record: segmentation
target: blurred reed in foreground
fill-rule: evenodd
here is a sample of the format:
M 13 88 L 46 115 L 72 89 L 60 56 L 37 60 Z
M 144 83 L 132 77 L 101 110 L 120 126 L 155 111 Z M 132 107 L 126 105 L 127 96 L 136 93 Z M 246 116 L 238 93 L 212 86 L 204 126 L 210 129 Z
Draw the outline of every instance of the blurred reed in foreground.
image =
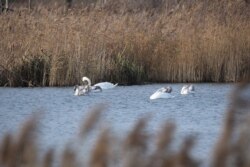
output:
M 190 153 L 194 144 L 194 137 L 188 136 L 184 139 L 180 147 L 176 151 L 170 148 L 174 142 L 173 138 L 175 131 L 175 124 L 167 122 L 162 127 L 160 131 L 155 136 L 145 130 L 148 120 L 148 116 L 137 121 L 133 129 L 121 139 L 115 137 L 108 128 L 104 128 L 99 131 L 100 133 L 92 150 L 88 154 L 88 160 L 82 162 L 83 157 L 79 152 L 85 139 L 94 128 L 103 111 L 106 106 L 98 105 L 90 111 L 90 115 L 83 123 L 78 137 L 80 142 L 74 142 L 74 145 L 66 145 L 64 150 L 61 155 L 60 162 L 56 161 L 55 154 L 53 149 L 49 149 L 42 160 L 38 158 L 39 152 L 34 133 L 36 130 L 36 116 L 27 121 L 21 130 L 19 135 L 14 137 L 12 134 L 7 134 L 2 138 L 0 146 L 0 167 L 15 167 L 19 166 L 26 167 L 52 167 L 55 161 L 58 166 L 67 167 L 89 166 L 92 167 L 106 167 L 110 166 L 133 167 L 194 167 L 201 166 L 201 161 L 194 158 Z M 222 132 L 213 151 L 210 166 L 215 167 L 226 167 L 230 166 L 245 167 L 250 166 L 250 134 L 249 130 L 250 122 L 250 84 L 241 84 L 232 95 L 232 100 L 227 112 Z M 152 146 L 151 141 L 156 141 Z
M 88 76 L 93 82 L 106 81 L 117 82 L 123 84 L 139 84 L 147 82 L 235 82 L 250 75 L 250 4 L 244 0 L 231 0 L 213 1 L 191 0 L 190 2 L 170 0 L 125 1 L 111 0 L 103 1 L 97 0 L 95 1 L 84 1 L 83 6 L 79 4 L 74 6 L 68 10 L 56 5 L 52 7 L 45 4 L 35 6 L 31 11 L 24 8 L 15 6 L 14 12 L 0 14 L 0 37 L 0 86 L 64 86 L 77 84 L 83 76 Z

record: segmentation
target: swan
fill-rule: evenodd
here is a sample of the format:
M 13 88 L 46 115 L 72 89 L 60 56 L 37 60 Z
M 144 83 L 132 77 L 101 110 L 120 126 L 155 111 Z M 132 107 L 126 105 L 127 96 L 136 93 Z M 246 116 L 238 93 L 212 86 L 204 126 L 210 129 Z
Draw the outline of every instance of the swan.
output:
M 164 87 L 159 89 L 153 94 L 150 96 L 150 98 L 151 100 L 161 98 L 170 98 L 174 97 L 171 95 L 172 89 L 169 85 L 168 87 Z
M 181 94 L 184 95 L 191 93 L 194 93 L 195 90 L 193 85 L 192 84 L 190 85 L 184 85 L 181 90 Z
M 103 90 L 104 89 L 111 89 L 117 86 L 118 84 L 119 83 L 114 84 L 109 82 L 102 82 L 98 83 L 93 86 L 91 86 L 91 82 L 89 78 L 87 77 L 83 77 L 82 80 L 85 84 L 87 81 L 87 85 L 92 89 L 97 89 L 94 87 L 99 87 Z
M 80 86 L 79 85 L 75 85 L 74 90 L 74 94 L 75 96 L 88 95 L 90 91 L 97 92 L 102 92 L 102 91 L 101 87 L 97 86 L 95 86 L 91 87 L 91 91 L 88 86 L 84 85 Z
M 91 91 L 87 88 L 89 87 L 83 86 L 75 85 L 74 90 L 74 95 L 77 96 L 86 95 Z
M 109 82 L 101 82 L 96 84 L 93 86 L 98 86 L 102 88 L 103 89 L 111 89 L 117 86 L 118 84 L 119 83 L 114 84 Z

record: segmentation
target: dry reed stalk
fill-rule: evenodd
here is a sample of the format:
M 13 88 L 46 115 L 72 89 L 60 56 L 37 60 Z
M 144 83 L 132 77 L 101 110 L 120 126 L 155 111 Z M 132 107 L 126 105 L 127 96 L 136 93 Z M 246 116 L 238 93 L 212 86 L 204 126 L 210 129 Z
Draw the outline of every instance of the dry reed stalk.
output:
M 35 136 L 35 132 L 37 127 L 38 115 L 35 115 L 29 119 L 24 125 L 17 139 L 16 148 L 15 146 L 15 151 L 13 159 L 16 165 L 19 164 L 26 164 L 26 165 L 31 167 L 36 165 L 37 156 L 37 152 Z
M 113 13 L 104 9 L 82 10 L 78 8 L 66 13 L 60 13 L 60 9 L 51 10 L 43 6 L 31 12 L 20 11 L 20 14 L 15 13 L 0 16 L 0 21 L 7 23 L 0 27 L 0 33 L 3 34 L 0 42 L 1 60 L 0 65 L 6 68 L 1 76 L 2 85 L 7 84 L 13 86 L 28 86 L 23 80 L 32 81 L 44 86 L 57 86 L 72 85 L 79 81 L 83 75 L 89 75 L 94 81 L 107 80 L 131 84 L 142 83 L 146 81 L 161 82 L 169 81 L 174 82 L 234 82 L 248 76 L 250 72 L 249 66 L 250 36 L 245 34 L 250 34 L 249 15 L 249 6 L 245 6 L 243 0 L 235 1 L 205 2 L 197 1 L 189 4 L 184 2 L 176 5 L 170 5 L 173 9 L 155 8 L 154 12 L 150 10 L 139 10 L 140 12 Z M 31 62 L 38 61 L 40 56 L 45 61 L 39 65 L 48 67 L 40 71 Z M 122 61 L 116 62 L 120 54 Z M 46 54 L 41 53 L 42 49 Z
M 227 165 L 227 160 L 231 150 L 231 140 L 233 131 L 234 121 L 234 110 L 230 109 L 227 114 L 226 117 L 222 133 L 215 147 L 215 150 L 213 154 L 213 165 L 211 166 L 218 167 L 223 167 Z
M 43 160 L 42 165 L 42 167 L 52 167 L 53 166 L 54 154 L 54 149 L 49 149 L 46 153 Z
M 63 150 L 62 158 L 60 166 L 63 167 L 75 167 L 79 166 L 77 162 L 76 155 L 76 153 L 68 146 L 66 146 L 64 152 Z
M 177 155 L 176 162 L 176 166 L 185 167 L 183 166 L 188 167 L 198 167 L 199 165 L 198 161 L 193 159 L 190 154 L 190 152 L 194 144 L 194 139 L 193 137 L 189 137 L 185 139 L 181 148 L 178 154 Z
M 101 114 L 103 111 L 104 110 L 105 110 L 107 106 L 103 104 L 98 104 L 100 105 L 97 105 L 90 110 L 89 114 L 85 120 L 84 120 L 82 125 L 80 129 L 80 134 L 79 134 L 81 138 L 84 138 L 88 133 L 89 132 L 92 130 L 97 123 L 100 118 Z
M 124 148 L 129 150 L 130 149 L 136 149 L 142 150 L 146 149 L 146 147 L 147 135 L 145 131 L 146 124 L 149 118 L 147 117 L 146 117 L 138 120 L 138 121 L 130 133 L 129 133 L 124 142 Z
M 11 135 L 10 134 L 6 134 L 3 139 L 0 146 L 0 164 L 5 165 L 3 166 L 8 166 L 10 163 L 12 159 L 12 149 L 13 139 Z
M 167 149 L 172 140 L 173 135 L 175 130 L 175 125 L 172 123 L 167 122 L 163 127 L 161 133 L 160 131 L 158 138 L 157 136 L 156 150 L 157 148 L 156 152 L 162 152 Z
M 92 154 L 90 158 L 90 166 L 93 167 L 108 167 L 110 159 L 111 159 L 109 155 L 110 155 L 110 149 L 111 145 L 109 144 L 113 143 L 109 140 L 111 140 L 109 130 L 103 130 L 99 136 L 95 146 L 91 154 Z
M 249 95 L 250 91 L 249 78 L 244 82 L 240 83 L 237 88 L 232 95 L 232 104 L 236 111 L 237 111 L 235 114 L 236 124 L 233 143 L 232 144 L 231 160 L 235 165 L 240 166 L 249 166 L 250 162 L 249 156 L 248 156 L 250 149 L 249 136 L 250 136 L 248 128 L 249 127 L 250 115 L 250 109 L 249 111 L 250 105 L 250 97 Z
M 241 128 L 240 129 L 239 128 L 240 132 L 238 140 L 234 144 L 233 150 L 234 156 L 233 162 L 238 166 L 246 167 L 250 165 L 249 150 L 250 152 L 250 144 L 249 142 L 250 136 L 248 128 L 249 127 L 250 117 L 249 112 L 247 115 L 247 119 L 242 124 Z
M 36 166 L 37 156 L 37 150 L 36 146 L 34 133 L 36 129 L 36 122 L 37 120 L 35 116 L 34 116 L 26 122 L 21 130 L 19 135 L 15 138 L 7 134 L 4 139 L 3 143 L 1 145 L 1 159 L 0 164 L 10 167 L 20 166 L 21 165 L 29 167 Z
M 243 115 L 241 116 L 246 118 L 250 116 L 245 112 L 249 112 L 249 106 L 245 105 L 246 101 L 250 102 L 249 101 L 249 99 L 243 99 L 246 98 L 250 98 L 248 97 L 242 97 L 242 92 L 248 91 L 249 93 L 249 90 L 245 89 L 249 87 L 249 83 L 245 82 L 246 83 L 240 83 L 234 91 L 231 96 L 231 99 L 232 103 L 228 112 L 227 113 L 222 133 L 215 148 L 215 151 L 213 155 L 213 166 L 217 167 L 218 166 L 228 166 L 229 161 L 234 161 L 237 163 L 236 164 L 245 166 L 247 162 L 244 162 L 245 158 L 243 158 L 244 160 L 239 159 L 242 158 L 244 154 L 242 151 L 243 150 L 247 148 L 249 143 L 246 143 L 246 145 L 242 150 L 242 144 L 246 142 L 242 141 L 242 137 L 245 138 L 247 137 L 247 134 L 244 134 L 244 129 L 242 129 L 244 124 L 248 123 L 249 119 L 246 119 L 240 120 L 236 117 L 239 117 L 239 113 Z M 242 107 L 247 109 L 242 111 Z M 240 134 L 238 133 L 243 130 L 243 133 Z M 239 142 L 241 141 L 243 142 L 241 143 L 236 143 Z
M 146 132 L 145 133 L 146 124 L 149 118 L 150 117 L 146 117 L 138 120 L 138 121 L 132 130 L 127 136 L 125 139 L 124 144 L 122 149 L 123 153 L 122 162 L 123 162 L 122 166 L 124 167 L 135 166 L 144 166 L 146 165 L 146 161 L 144 159 L 146 155 L 147 149 L 148 136 Z
M 164 163 L 168 164 L 168 166 L 171 166 L 168 162 L 166 163 L 166 160 L 163 160 L 168 158 L 165 158 L 171 156 L 169 148 L 170 144 L 171 146 L 172 139 L 175 129 L 175 125 L 172 123 L 166 122 L 156 138 L 156 150 L 150 156 L 147 160 L 147 162 L 146 166 L 151 167 L 149 166 L 160 167 L 165 165 L 163 165 Z

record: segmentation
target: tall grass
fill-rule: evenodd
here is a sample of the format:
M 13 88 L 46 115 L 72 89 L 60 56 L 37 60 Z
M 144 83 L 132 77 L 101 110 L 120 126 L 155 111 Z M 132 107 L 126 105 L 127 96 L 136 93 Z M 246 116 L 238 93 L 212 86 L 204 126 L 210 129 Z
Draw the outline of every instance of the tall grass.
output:
M 76 5 L 78 1 L 72 4 L 72 8 L 67 9 L 59 3 L 50 6 L 42 4 L 36 6 L 30 11 L 23 7 L 15 8 L 14 12 L 0 14 L 0 38 L 0 86 L 26 86 L 30 85 L 41 86 L 58 86 L 73 85 L 80 81 L 82 76 L 89 76 L 95 82 L 107 80 L 124 84 L 138 84 L 146 82 L 236 82 L 250 74 L 250 8 L 248 2 L 243 0 L 231 1 L 192 1 L 188 2 L 180 1 L 147 1 L 143 3 L 139 1 L 106 1 L 88 2 Z
M 191 154 L 192 149 L 195 144 L 195 139 L 191 136 L 187 136 L 176 150 L 170 147 L 174 144 L 175 124 L 168 121 L 161 126 L 161 130 L 154 134 L 145 130 L 149 117 L 145 117 L 138 120 L 128 134 L 124 134 L 123 138 L 119 138 L 112 134 L 110 128 L 97 129 L 99 134 L 92 149 L 88 154 L 90 156 L 83 156 L 80 150 L 85 149 L 84 143 L 92 130 L 96 128 L 96 125 L 99 121 L 106 107 L 102 105 L 98 105 L 90 111 L 90 115 L 83 121 L 78 138 L 71 145 L 67 144 L 58 157 L 55 153 L 55 148 L 48 150 L 42 157 L 38 148 L 36 131 L 38 127 L 37 122 L 38 117 L 34 116 L 25 123 L 17 135 L 13 134 L 6 134 L 0 141 L 0 166 L 9 167 L 23 166 L 28 167 L 50 167 L 54 166 L 71 167 L 83 166 L 98 167 L 118 166 L 127 167 L 166 167 L 193 167 L 202 166 L 202 161 L 193 157 Z M 250 117 L 249 113 L 250 105 L 249 93 L 250 89 L 249 83 L 240 85 L 232 94 L 231 102 L 227 112 L 224 124 L 221 130 L 221 134 L 218 139 L 214 147 L 212 157 L 207 159 L 211 161 L 205 163 L 212 167 L 224 167 L 233 166 L 242 167 L 249 166 L 250 162 L 249 155 L 250 148 L 249 135 L 249 129 Z

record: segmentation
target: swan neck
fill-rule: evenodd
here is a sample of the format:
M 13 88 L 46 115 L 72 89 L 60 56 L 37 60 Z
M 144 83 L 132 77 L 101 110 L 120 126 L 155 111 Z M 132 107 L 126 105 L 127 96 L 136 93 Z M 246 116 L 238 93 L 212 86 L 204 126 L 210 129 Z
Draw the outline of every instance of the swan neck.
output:
M 91 82 L 90 79 L 87 79 L 88 85 L 91 86 Z

